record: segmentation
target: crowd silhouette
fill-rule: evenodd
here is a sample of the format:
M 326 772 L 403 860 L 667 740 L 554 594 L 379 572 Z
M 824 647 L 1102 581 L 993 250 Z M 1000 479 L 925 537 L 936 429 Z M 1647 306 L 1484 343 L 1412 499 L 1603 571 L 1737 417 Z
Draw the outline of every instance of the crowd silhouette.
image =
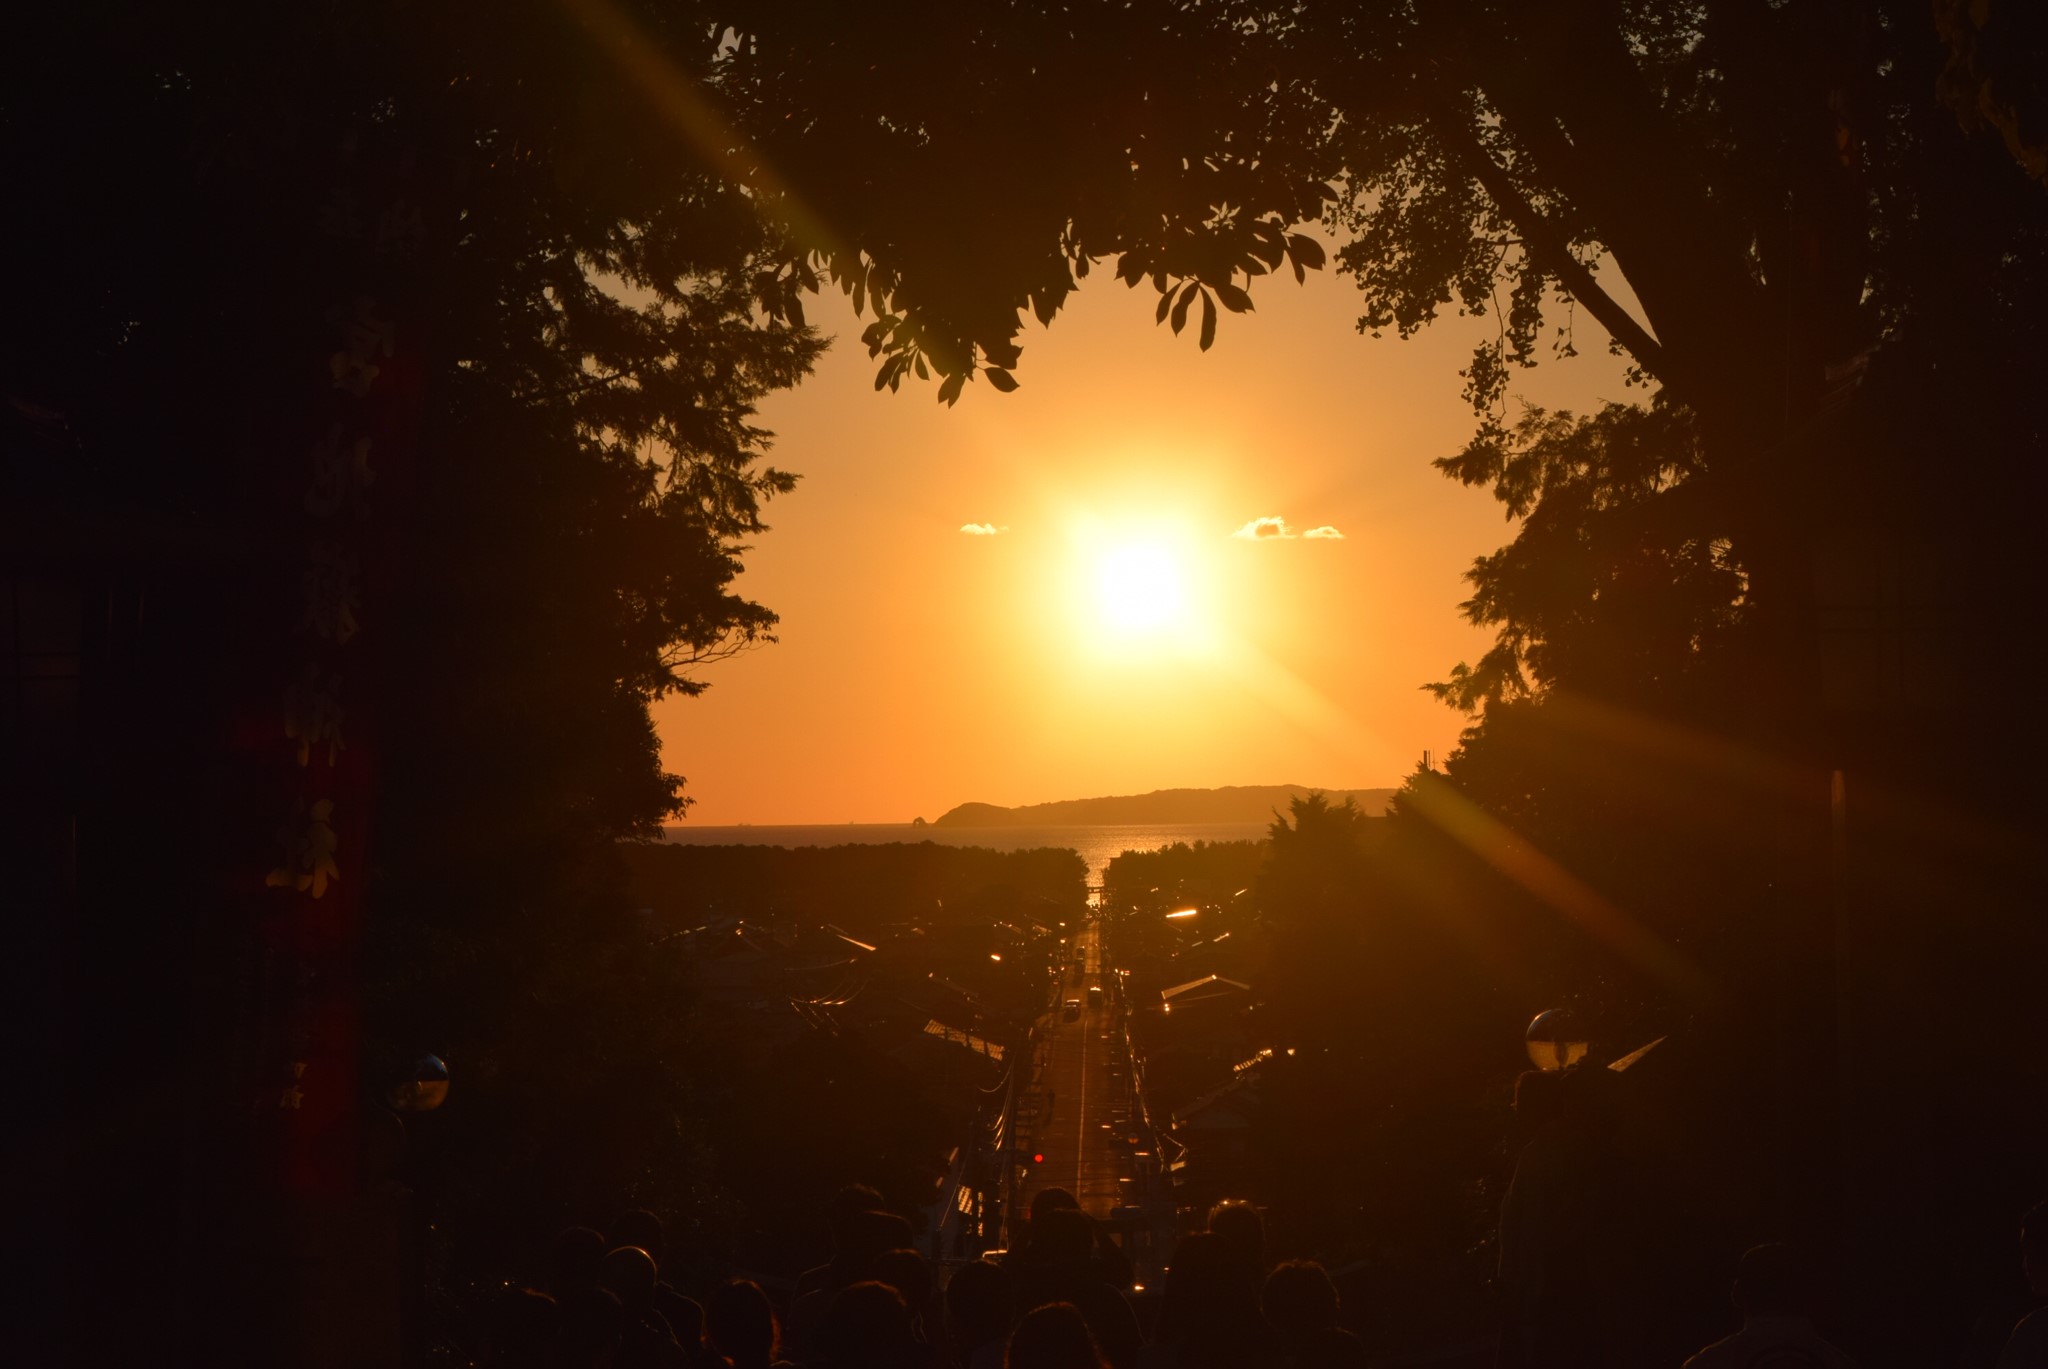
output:
M 1066 1190 L 1051 1187 L 1034 1196 L 1016 1248 L 981 1260 L 935 1264 L 914 1248 L 912 1225 L 866 1186 L 853 1184 L 836 1195 L 828 1215 L 831 1257 L 773 1294 L 753 1279 L 693 1270 L 680 1289 L 666 1277 L 662 1223 L 649 1211 L 623 1213 L 603 1232 L 577 1225 L 557 1234 L 534 1286 L 508 1285 L 490 1312 L 477 1359 L 489 1369 L 1140 1369 L 1365 1365 L 1360 1341 L 1339 1326 L 1338 1292 L 1322 1265 L 1296 1259 L 1268 1269 L 1262 1219 L 1248 1203 L 1226 1203 L 1212 1212 L 1209 1229 L 1180 1238 L 1162 1288 L 1146 1293 L 1127 1254 Z
M 792 1281 L 743 1277 L 701 1261 L 690 1263 L 680 1288 L 665 1276 L 663 1224 L 649 1211 L 623 1213 L 604 1233 L 579 1225 L 557 1235 L 535 1286 L 507 1285 L 490 1313 L 476 1361 L 487 1369 L 1361 1369 L 1374 1361 L 1351 1326 L 1330 1271 L 1311 1259 L 1269 1260 L 1262 1216 L 1250 1203 L 1225 1202 L 1210 1211 L 1205 1229 L 1178 1238 L 1162 1285 L 1148 1289 L 1123 1249 L 1064 1189 L 1035 1194 L 1015 1247 L 977 1260 L 934 1262 L 912 1246 L 913 1227 L 871 1188 L 852 1184 L 835 1195 L 828 1215 L 831 1257 Z M 1815 1328 L 1817 1280 L 1807 1259 L 1789 1244 L 1767 1243 L 1749 1249 L 1734 1272 L 1731 1300 L 1740 1328 L 1684 1360 L 1685 1369 L 1850 1369 L 1852 1358 Z M 1585 1345 L 1510 1333 L 1474 1358 L 1471 1349 L 1398 1363 L 1536 1365 L 1590 1364 Z M 2048 1365 L 2048 1310 L 2041 1310 L 1984 1343 L 1981 1364 L 2001 1369 Z M 2048 1304 L 2048 1203 L 2029 1212 L 2022 1230 L 2023 1267 L 2038 1310 Z
M 1554 1288 L 1562 1319 L 1531 1327 L 1505 1315 L 1499 1339 L 1422 1356 L 1374 1360 L 1323 1264 L 1306 1258 L 1270 1259 L 1264 1217 L 1249 1203 L 1226 1201 L 1209 1210 L 1205 1229 L 1178 1237 L 1161 1282 L 1147 1288 L 1123 1247 L 1062 1188 L 1033 1196 L 1013 1248 L 971 1260 L 929 1260 L 913 1243 L 913 1225 L 867 1185 L 847 1185 L 826 1209 L 830 1258 L 794 1279 L 744 1275 L 699 1252 L 664 1265 L 668 1242 L 662 1221 L 647 1210 L 619 1214 L 604 1232 L 576 1225 L 556 1235 L 532 1284 L 506 1283 L 478 1335 L 475 1362 L 485 1369 L 1363 1369 L 1368 1365 L 1498 1365 L 1503 1369 L 1618 1364 L 1571 1322 L 1571 1292 Z M 1821 1281 L 1806 1251 L 1769 1241 L 1740 1256 L 1729 1301 L 1740 1326 L 1683 1360 L 1683 1369 L 1851 1369 L 1855 1361 L 1820 1331 Z M 2048 1369 L 2048 1202 L 2021 1222 L 2021 1261 L 2033 1308 L 1978 1332 L 1975 1349 L 1957 1369 Z

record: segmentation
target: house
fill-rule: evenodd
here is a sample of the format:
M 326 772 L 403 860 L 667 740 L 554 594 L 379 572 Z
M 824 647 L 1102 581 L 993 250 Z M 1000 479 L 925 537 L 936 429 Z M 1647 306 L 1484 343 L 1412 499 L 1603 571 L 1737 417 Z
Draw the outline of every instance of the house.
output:
M 1212 973 L 1159 991 L 1163 1012 L 1185 1011 L 1198 1005 L 1218 1005 L 1232 1009 L 1240 1009 L 1250 1004 L 1251 986 L 1243 982 Z
M 1241 1185 L 1250 1154 L 1252 1133 L 1263 1108 L 1259 1071 L 1254 1066 L 1237 1071 L 1229 1081 L 1172 1112 L 1170 1135 L 1182 1152 L 1169 1164 L 1174 1187 L 1187 1201 L 1201 1205 Z

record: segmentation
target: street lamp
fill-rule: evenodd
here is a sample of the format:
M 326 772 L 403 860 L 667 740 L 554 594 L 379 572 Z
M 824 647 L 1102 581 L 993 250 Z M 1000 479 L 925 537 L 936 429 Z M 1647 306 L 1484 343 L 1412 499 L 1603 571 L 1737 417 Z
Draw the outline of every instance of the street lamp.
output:
M 1578 1062 L 1588 1053 L 1590 1043 L 1573 1014 L 1567 1009 L 1554 1009 L 1539 1013 L 1531 1021 L 1525 1032 L 1525 1046 L 1531 1061 L 1537 1069 L 1548 1071 L 1562 1070 Z
M 394 1085 L 388 1097 L 392 1108 L 402 1112 L 422 1112 L 434 1110 L 445 1102 L 449 1088 L 449 1072 L 444 1062 L 437 1055 L 427 1054 L 417 1058 L 407 1076 Z

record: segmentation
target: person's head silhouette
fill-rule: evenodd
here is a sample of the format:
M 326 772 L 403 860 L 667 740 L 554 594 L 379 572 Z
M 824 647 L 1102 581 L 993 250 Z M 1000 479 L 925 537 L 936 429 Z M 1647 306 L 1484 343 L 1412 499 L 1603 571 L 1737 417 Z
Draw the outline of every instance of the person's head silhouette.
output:
M 1033 1220 L 1031 1239 L 1034 1252 L 1050 1265 L 1064 1265 L 1086 1261 L 1094 1247 L 1094 1228 L 1085 1214 L 1077 1208 L 1052 1208 Z
M 845 1225 L 842 1242 L 835 1253 L 834 1261 L 842 1272 L 841 1283 L 848 1283 L 875 1278 L 877 1263 L 887 1251 L 914 1246 L 914 1234 L 907 1220 L 892 1211 L 872 1210 L 855 1215 Z
M 2034 1206 L 2023 1218 L 2021 1231 L 2022 1245 L 2022 1266 L 2031 1291 L 2038 1297 L 2048 1297 L 2048 1201 Z
M 558 1342 L 561 1363 L 571 1369 L 610 1365 L 617 1354 L 625 1324 L 625 1314 L 617 1297 L 602 1287 L 587 1284 L 559 1300 Z
M 1265 1279 L 1261 1294 L 1261 1311 L 1267 1323 L 1286 1341 L 1300 1341 L 1336 1325 L 1339 1308 L 1339 1294 L 1324 1267 L 1317 1262 L 1296 1260 L 1282 1263 Z
M 1071 1192 L 1063 1187 L 1052 1186 L 1040 1190 L 1033 1196 L 1030 1206 L 1031 1217 L 1034 1221 L 1045 1212 L 1057 1209 L 1079 1209 L 1079 1202 Z
M 621 1214 L 612 1222 L 606 1233 L 610 1248 L 631 1246 L 644 1250 L 659 1269 L 663 1261 L 666 1243 L 664 1226 L 660 1218 L 650 1211 L 643 1209 L 636 1209 Z
M 874 1262 L 872 1272 L 875 1279 L 894 1288 L 914 1315 L 922 1312 L 930 1298 L 932 1287 L 930 1266 L 915 1248 L 901 1246 L 883 1252 Z
M 975 1261 L 956 1270 L 945 1286 L 945 1300 L 947 1320 L 954 1344 L 965 1353 L 1003 1338 L 1008 1330 L 1010 1279 L 1005 1270 L 991 1262 Z
M 1210 1210 L 1207 1225 L 1208 1231 L 1250 1267 L 1263 1274 L 1265 1263 L 1265 1234 L 1263 1220 L 1256 1207 L 1245 1200 L 1224 1200 Z
M 830 1231 L 835 1252 L 845 1251 L 856 1238 L 856 1228 L 864 1214 L 884 1209 L 884 1200 L 877 1190 L 865 1184 L 850 1184 L 839 1189 L 832 1199 L 829 1210 Z
M 510 1290 L 494 1307 L 486 1332 L 486 1341 L 480 1363 L 493 1369 L 541 1369 L 558 1361 L 557 1339 L 560 1333 L 561 1311 L 554 1298 L 529 1287 Z
M 637 1317 L 645 1315 L 651 1307 L 657 1280 L 656 1266 L 647 1252 L 637 1247 L 621 1246 L 610 1251 L 604 1256 L 599 1273 L 600 1282 L 617 1297 L 628 1314 Z
M 755 1282 L 735 1278 L 714 1291 L 705 1310 L 704 1338 L 711 1348 L 738 1369 L 764 1369 L 773 1362 L 779 1337 L 777 1320 L 770 1300 Z
M 1264 1334 L 1257 1301 L 1258 1285 L 1240 1254 L 1213 1233 L 1197 1233 L 1182 1237 L 1175 1246 L 1161 1299 L 1158 1339 L 1171 1345 L 1213 1347 Z
M 1781 1243 L 1768 1243 L 1753 1247 L 1742 1255 L 1732 1293 L 1735 1306 L 1749 1317 L 1784 1317 L 1807 1316 L 1811 1310 L 1807 1272 L 1793 1249 Z
M 1025 1316 L 1010 1337 L 1005 1354 L 1004 1369 L 1105 1369 L 1105 1361 L 1079 1310 L 1073 1304 L 1061 1302 L 1038 1307 Z
M 818 1340 L 826 1369 L 904 1369 L 914 1345 L 910 1314 L 900 1294 L 887 1284 L 871 1280 L 854 1283 L 834 1295 L 825 1312 Z
M 602 1234 L 588 1227 L 573 1226 L 560 1231 L 551 1244 L 548 1257 L 547 1291 L 560 1298 L 571 1292 L 596 1283 L 599 1266 L 608 1247 Z

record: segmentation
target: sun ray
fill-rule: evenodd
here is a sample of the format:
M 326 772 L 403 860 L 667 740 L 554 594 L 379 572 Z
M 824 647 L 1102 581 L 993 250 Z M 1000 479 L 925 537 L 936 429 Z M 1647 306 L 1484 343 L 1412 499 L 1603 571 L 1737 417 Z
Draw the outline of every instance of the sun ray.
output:
M 1405 792 L 1404 803 L 1539 900 L 1695 1005 L 1718 1006 L 1723 996 L 1718 985 L 1675 945 L 1662 938 L 1501 821 L 1471 801 L 1440 776 L 1422 776 Z

